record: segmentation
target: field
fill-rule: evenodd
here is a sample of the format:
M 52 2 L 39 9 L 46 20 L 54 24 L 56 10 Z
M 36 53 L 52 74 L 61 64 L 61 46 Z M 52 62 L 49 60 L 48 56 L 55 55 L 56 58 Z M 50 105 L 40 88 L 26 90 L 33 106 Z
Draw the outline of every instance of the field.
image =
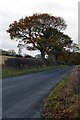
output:
M 14 58 L 16 57 L 8 56 L 1 56 L 0 54 L 0 65 L 4 64 L 5 60 L 7 60 L 9 58 Z
M 43 117 L 46 118 L 53 118 L 57 120 L 57 119 L 64 120 L 62 119 L 67 120 L 78 120 L 78 119 L 80 120 L 80 66 L 77 66 L 70 75 L 60 82 L 49 95 L 45 101 L 44 104 L 43 113 Z

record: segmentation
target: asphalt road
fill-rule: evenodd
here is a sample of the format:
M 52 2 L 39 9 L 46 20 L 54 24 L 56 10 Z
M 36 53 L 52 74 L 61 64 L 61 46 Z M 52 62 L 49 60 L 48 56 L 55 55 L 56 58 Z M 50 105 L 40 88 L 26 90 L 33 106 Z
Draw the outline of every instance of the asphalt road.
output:
M 41 110 L 43 103 L 43 102 L 45 98 L 48 94 L 56 85 L 57 84 L 68 74 L 69 74 L 72 69 L 72 67 L 66 67 L 62 68 L 57 68 L 52 70 L 36 73 L 20 76 L 14 77 L 3 79 L 2 84 L 2 114 L 3 118 L 41 118 Z

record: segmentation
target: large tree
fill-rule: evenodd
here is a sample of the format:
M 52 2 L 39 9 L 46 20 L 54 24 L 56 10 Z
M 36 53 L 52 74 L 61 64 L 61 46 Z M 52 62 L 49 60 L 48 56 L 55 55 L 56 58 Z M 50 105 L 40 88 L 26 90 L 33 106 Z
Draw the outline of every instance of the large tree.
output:
M 28 17 L 22 18 L 18 21 L 14 21 L 13 23 L 9 25 L 9 27 L 7 31 L 10 35 L 11 39 L 15 39 L 19 41 L 19 45 L 17 46 L 21 45 L 21 47 L 20 48 L 24 46 L 25 46 L 26 49 L 31 50 L 39 50 L 41 53 L 42 58 L 44 58 L 46 53 L 47 55 L 50 51 L 55 49 L 56 52 L 56 49 L 57 45 L 59 49 L 59 44 L 63 49 L 63 44 L 65 47 L 65 43 L 67 45 L 70 41 L 71 43 L 70 39 L 64 39 L 67 38 L 66 35 L 64 35 L 61 31 L 66 29 L 66 25 L 67 26 L 63 18 L 59 17 L 57 17 L 47 14 L 33 14 L 33 15 Z

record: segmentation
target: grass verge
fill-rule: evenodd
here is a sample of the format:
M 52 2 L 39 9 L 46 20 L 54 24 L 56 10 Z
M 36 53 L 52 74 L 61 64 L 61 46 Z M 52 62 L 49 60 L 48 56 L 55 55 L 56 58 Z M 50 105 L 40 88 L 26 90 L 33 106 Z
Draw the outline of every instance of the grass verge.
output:
M 80 102 L 80 67 L 78 67 L 80 66 L 76 67 L 70 75 L 64 78 L 65 79 L 61 81 L 54 89 L 49 95 L 45 101 L 44 103 L 43 112 L 43 116 L 45 119 L 49 118 L 53 118 L 57 120 L 57 119 L 60 120 L 75 120 L 80 119 L 80 106 L 79 108 Z
M 56 66 L 52 66 L 44 67 L 40 68 L 42 67 L 36 68 L 32 68 L 28 69 L 30 68 L 19 69 L 7 68 L 3 68 L 2 71 L 2 78 L 5 78 L 15 76 L 27 74 L 41 72 L 42 71 L 46 71 L 51 70 L 58 67 L 65 67 L 63 65 L 60 65 Z

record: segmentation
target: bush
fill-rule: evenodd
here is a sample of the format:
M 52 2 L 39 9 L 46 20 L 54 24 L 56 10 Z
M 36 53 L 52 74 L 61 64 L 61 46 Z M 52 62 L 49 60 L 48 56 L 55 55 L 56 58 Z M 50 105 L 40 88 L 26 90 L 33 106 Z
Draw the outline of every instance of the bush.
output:
M 8 67 L 19 68 L 25 68 L 23 67 L 29 68 L 36 67 L 40 67 L 44 65 L 44 62 L 42 60 L 38 60 L 30 58 L 10 58 L 6 60 L 4 66 Z
M 24 57 L 21 55 L 17 54 L 14 56 L 19 57 Z

